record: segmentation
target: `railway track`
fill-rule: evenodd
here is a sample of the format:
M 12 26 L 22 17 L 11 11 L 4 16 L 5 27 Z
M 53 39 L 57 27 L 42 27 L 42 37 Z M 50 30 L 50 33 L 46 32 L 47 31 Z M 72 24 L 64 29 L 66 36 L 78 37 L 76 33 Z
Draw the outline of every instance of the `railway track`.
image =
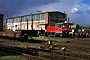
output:
M 16 44 L 9 44 L 1 43 L 0 45 L 0 49 L 8 51 L 13 53 L 21 55 L 19 56 L 22 57 L 26 58 L 30 60 L 30 59 L 33 60 L 68 60 L 66 59 L 71 60 L 89 60 L 90 58 L 90 54 L 89 56 L 90 51 L 90 47 L 89 49 L 90 44 L 87 42 L 64 42 L 54 41 L 54 43 L 52 43 L 52 45 L 53 47 L 55 42 L 57 44 L 56 47 L 57 48 L 59 48 L 66 47 L 66 51 L 56 50 L 46 50 L 39 48 L 34 48 L 22 46 L 20 46 Z M 46 46 L 44 47 L 49 47 L 48 41 L 47 42 L 43 42 L 39 44 Z M 79 51 L 82 52 L 86 52 L 89 54 L 83 54 L 79 53 Z M 77 51 L 78 51 L 78 53 L 74 52 L 72 52 L 72 50 Z M 2 40 L 1 42 L 3 42 Z M 31 43 L 30 41 L 29 43 Z
M 84 42 L 67 42 L 69 41 L 65 42 L 55 42 L 55 40 L 52 44 L 53 47 L 55 43 L 56 45 L 56 47 L 59 48 L 66 47 L 67 49 L 80 51 L 85 52 L 86 52 L 90 53 L 90 46 L 89 48 L 90 44 L 90 43 Z M 44 42 L 40 44 L 47 46 L 48 47 L 49 46 L 48 42 Z
M 48 58 L 38 57 L 37 56 L 37 52 L 39 51 L 48 52 L 48 50 L 38 49 L 33 48 L 29 48 L 21 46 L 16 46 L 8 44 L 0 44 L 0 49 L 3 50 L 13 53 L 18 54 L 21 56 L 19 57 L 24 57 L 28 59 L 31 59 L 36 60 L 34 59 L 38 60 L 36 59 L 41 60 L 50 60 Z
M 16 46 L 8 44 L 0 44 L 0 49 L 8 51 L 13 53 L 21 55 L 19 56 L 22 57 L 26 58 L 30 60 L 30 59 L 35 60 L 55 60 L 55 59 L 59 60 L 57 59 L 61 60 L 59 59 L 64 60 L 68 59 L 71 60 L 80 60 L 84 59 L 85 60 L 89 60 L 90 58 L 90 56 L 88 55 L 83 55 L 75 53 L 63 51 L 50 50 L 46 50 L 33 48 L 29 48 L 22 46 Z

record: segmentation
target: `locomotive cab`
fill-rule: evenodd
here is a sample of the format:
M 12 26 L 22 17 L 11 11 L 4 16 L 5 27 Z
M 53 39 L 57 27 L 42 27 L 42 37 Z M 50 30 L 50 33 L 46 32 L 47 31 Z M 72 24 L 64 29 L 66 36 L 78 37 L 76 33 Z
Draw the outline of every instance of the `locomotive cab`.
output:
M 71 32 L 71 23 L 64 23 L 63 26 L 63 37 L 68 37 L 69 35 L 70 30 Z

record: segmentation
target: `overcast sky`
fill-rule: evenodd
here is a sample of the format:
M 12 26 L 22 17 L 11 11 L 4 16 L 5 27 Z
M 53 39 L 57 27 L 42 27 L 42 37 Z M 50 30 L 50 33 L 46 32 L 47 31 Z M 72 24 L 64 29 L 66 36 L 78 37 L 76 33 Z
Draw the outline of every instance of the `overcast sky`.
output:
M 37 10 L 44 12 L 49 11 L 57 11 L 64 12 L 65 11 L 70 19 L 70 22 L 76 23 L 82 25 L 87 25 L 85 26 L 90 25 L 90 0 L 0 0 L 0 13 L 6 14 L 5 15 L 6 17 L 10 17 L 17 16 L 26 15 L 32 13 L 36 13 Z

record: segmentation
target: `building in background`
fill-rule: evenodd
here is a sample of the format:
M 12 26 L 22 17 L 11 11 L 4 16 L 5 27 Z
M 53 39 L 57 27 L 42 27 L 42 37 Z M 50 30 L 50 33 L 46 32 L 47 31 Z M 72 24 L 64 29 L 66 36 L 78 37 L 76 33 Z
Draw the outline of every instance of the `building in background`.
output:
M 3 16 L 5 15 L 1 14 L 0 15 L 0 31 L 4 30 L 3 29 Z
M 33 30 L 45 30 L 47 26 L 53 26 L 56 24 L 54 23 L 59 23 L 63 22 L 67 20 L 67 14 L 61 12 L 55 11 L 57 12 L 45 12 L 33 14 L 21 16 L 9 18 L 6 19 L 6 23 L 7 29 L 10 29 L 14 31 L 19 30 L 27 30 L 27 19 L 28 21 L 28 30 L 32 30 L 32 21 L 33 21 Z M 33 20 L 32 20 L 32 19 L 33 19 Z

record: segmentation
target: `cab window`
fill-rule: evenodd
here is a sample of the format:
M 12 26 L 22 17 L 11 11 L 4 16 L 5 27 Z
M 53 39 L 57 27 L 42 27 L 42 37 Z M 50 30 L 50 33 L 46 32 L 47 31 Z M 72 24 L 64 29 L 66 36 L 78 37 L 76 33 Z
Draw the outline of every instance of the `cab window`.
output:
M 65 26 L 66 25 L 63 25 L 63 29 Z
M 60 28 L 61 30 L 61 26 L 60 24 Z

